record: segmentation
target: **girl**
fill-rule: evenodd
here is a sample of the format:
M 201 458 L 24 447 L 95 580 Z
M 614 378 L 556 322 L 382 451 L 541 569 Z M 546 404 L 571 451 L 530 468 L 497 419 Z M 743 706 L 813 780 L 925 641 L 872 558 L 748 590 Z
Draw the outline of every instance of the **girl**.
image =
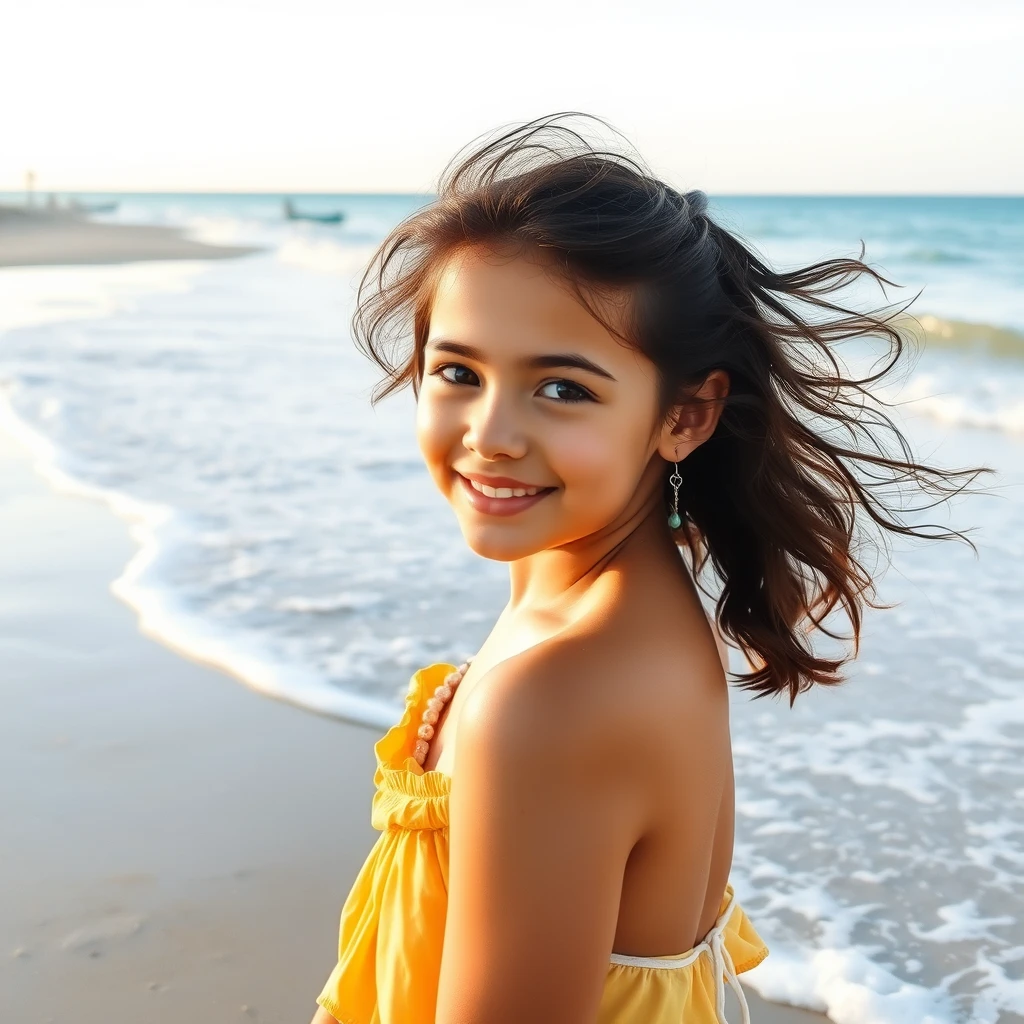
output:
M 924 533 L 902 524 L 871 488 L 906 479 L 947 498 L 982 470 L 951 473 L 916 463 L 892 420 L 868 405 L 867 387 L 895 364 L 904 341 L 886 319 L 853 312 L 822 298 L 861 274 L 886 281 L 858 259 L 838 259 L 777 273 L 708 216 L 704 192 L 678 193 L 631 158 L 592 147 L 557 114 L 517 127 L 444 172 L 436 202 L 405 219 L 382 244 L 361 282 L 353 327 L 361 346 L 388 374 L 374 400 L 411 383 L 417 398 L 417 437 L 428 468 L 475 553 L 510 564 L 510 599 L 471 665 L 432 664 L 413 674 L 401 720 L 378 742 L 372 824 L 381 831 L 342 909 L 338 963 L 319 997 L 315 1024 L 710 1024 L 725 1021 L 725 987 L 734 989 L 743 1021 L 750 1019 L 737 977 L 768 954 L 730 887 L 734 802 L 725 638 L 744 652 L 752 671 L 737 678 L 759 697 L 838 683 L 843 660 L 816 656 L 806 635 L 837 605 L 852 621 L 855 649 L 871 579 L 853 553 L 855 525 L 865 514 L 888 532 L 965 539 L 961 532 Z M 895 352 L 883 371 L 861 379 L 843 376 L 830 344 L 870 333 L 886 335 Z M 703 609 L 697 579 L 708 560 L 721 583 L 712 624 Z M 885 454 L 879 428 L 893 430 L 904 457 Z M 813 321 L 796 312 L 799 300 L 837 316 Z

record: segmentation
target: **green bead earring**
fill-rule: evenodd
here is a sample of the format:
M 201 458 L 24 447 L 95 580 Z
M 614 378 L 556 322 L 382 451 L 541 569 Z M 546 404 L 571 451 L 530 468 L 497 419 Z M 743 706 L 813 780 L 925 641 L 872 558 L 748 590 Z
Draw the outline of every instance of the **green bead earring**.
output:
M 681 519 L 678 509 L 678 494 L 679 488 L 683 481 L 678 471 L 678 461 L 674 465 L 674 470 L 669 479 L 669 483 L 673 488 L 673 501 L 672 510 L 668 518 L 668 523 L 671 529 L 678 529 L 681 525 Z

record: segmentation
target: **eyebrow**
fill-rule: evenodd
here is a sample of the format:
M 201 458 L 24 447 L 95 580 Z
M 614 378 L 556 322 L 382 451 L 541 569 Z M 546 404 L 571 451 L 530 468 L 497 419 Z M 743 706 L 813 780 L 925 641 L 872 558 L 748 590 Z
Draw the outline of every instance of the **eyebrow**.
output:
M 597 364 L 577 353 L 553 353 L 531 357 L 524 362 L 530 368 L 541 369 L 564 368 L 575 368 L 612 381 L 616 380 L 612 374 Z M 486 362 L 480 351 L 472 346 L 447 339 L 429 339 L 425 346 L 431 346 L 437 350 L 459 355 L 480 362 Z

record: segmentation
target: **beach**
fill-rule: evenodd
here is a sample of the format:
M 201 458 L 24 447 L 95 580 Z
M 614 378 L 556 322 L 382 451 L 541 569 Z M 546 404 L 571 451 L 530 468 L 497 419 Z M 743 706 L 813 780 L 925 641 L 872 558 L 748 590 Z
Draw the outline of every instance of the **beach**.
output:
M 108 586 L 134 552 L 124 525 L 97 502 L 55 493 L 34 473 L 28 451 L 0 432 L 0 645 L 5 714 L 0 717 L 0 817 L 5 823 L 2 866 L 7 879 L 1 916 L 3 1021 L 102 1024 L 132 1020 L 156 1023 L 307 1022 L 335 959 L 339 908 L 376 834 L 369 822 L 376 730 L 315 714 L 256 693 L 225 674 L 181 657 L 139 633 L 132 611 L 111 595 Z M 755 1023 L 825 1021 L 819 1015 L 765 1003 L 748 992 Z
M 8 205 L 0 207 L 0 267 L 105 264 L 156 260 L 213 259 L 231 258 L 256 251 L 255 247 L 213 245 L 187 238 L 177 228 L 157 225 L 102 223 L 69 212 L 19 208 Z
M 5 437 L 0 442 L 0 576 L 4 581 L 0 619 L 5 714 L 0 719 L 4 835 L 3 995 L 5 1021 L 290 1021 L 310 1019 L 316 994 L 335 961 L 337 917 L 346 889 L 375 836 L 369 824 L 374 733 L 258 696 L 224 675 L 183 659 L 138 633 L 132 612 L 109 594 L 109 583 L 134 551 L 123 525 L 98 503 L 56 495 L 34 474 L 24 453 Z

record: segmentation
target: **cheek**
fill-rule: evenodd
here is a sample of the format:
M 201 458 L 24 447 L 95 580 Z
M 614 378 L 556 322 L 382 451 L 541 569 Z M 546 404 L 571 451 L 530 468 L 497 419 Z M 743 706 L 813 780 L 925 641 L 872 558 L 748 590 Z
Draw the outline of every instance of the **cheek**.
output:
M 417 441 L 422 455 L 432 475 L 437 479 L 442 475 L 447 476 L 451 453 L 459 432 L 458 426 L 450 412 L 446 412 L 445 404 L 437 401 L 427 392 L 421 395 L 416 407 L 415 426 Z
M 636 477 L 623 468 L 636 465 L 640 468 L 643 460 L 643 438 L 636 436 L 629 426 L 609 420 L 608 424 L 587 423 L 580 428 L 554 433 L 547 449 L 552 468 L 562 480 L 565 487 L 564 499 L 568 508 L 598 519 L 604 518 L 620 509 L 631 496 L 636 484 Z

